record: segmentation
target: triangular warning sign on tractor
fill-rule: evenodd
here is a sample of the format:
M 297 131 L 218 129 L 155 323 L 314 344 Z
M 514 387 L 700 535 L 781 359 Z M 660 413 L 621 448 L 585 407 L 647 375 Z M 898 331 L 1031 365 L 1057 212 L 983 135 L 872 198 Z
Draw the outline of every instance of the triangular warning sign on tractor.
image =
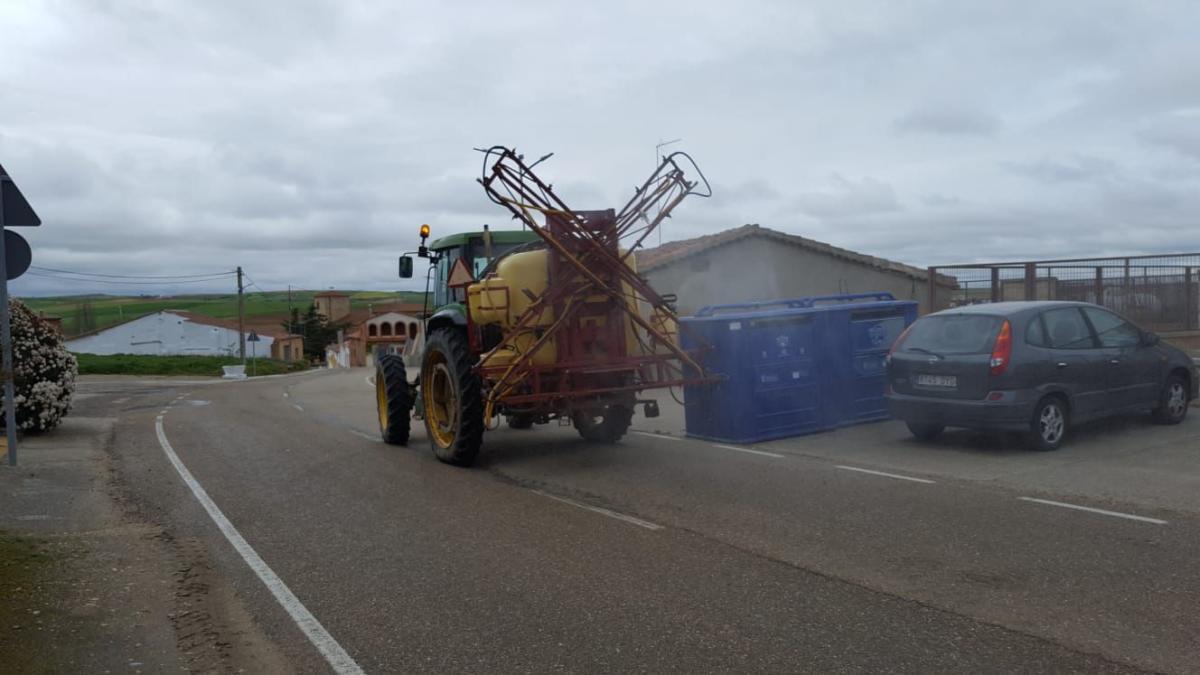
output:
M 32 227 L 41 225 L 41 220 L 29 204 L 17 186 L 8 175 L 4 168 L 0 165 L 0 199 L 2 199 L 2 213 L 0 213 L 0 222 L 6 227 Z
M 474 277 L 465 261 L 465 258 L 460 257 L 456 261 L 450 272 L 447 283 L 448 287 L 454 288 L 466 286 L 474 282 Z

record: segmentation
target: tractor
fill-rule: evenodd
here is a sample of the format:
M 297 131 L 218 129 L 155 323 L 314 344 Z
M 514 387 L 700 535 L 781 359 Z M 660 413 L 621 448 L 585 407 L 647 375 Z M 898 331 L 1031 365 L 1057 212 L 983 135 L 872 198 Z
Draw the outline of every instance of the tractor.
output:
M 485 150 L 484 172 L 479 181 L 490 200 L 508 210 L 523 229 L 456 234 L 427 243 L 431 228 L 422 225 L 416 257 L 429 260 L 425 296 L 435 309 L 425 320 L 425 340 L 416 380 L 410 382 L 402 356 L 386 354 L 377 360 L 375 381 L 380 432 L 385 443 L 407 445 L 412 418 L 422 419 L 435 456 L 446 463 L 468 467 L 477 458 L 485 432 L 498 426 L 502 417 L 516 430 L 547 423 L 571 424 L 588 442 L 615 443 L 625 434 L 639 405 L 647 417 L 658 416 L 657 401 L 638 397 L 645 390 L 714 382 L 699 363 L 704 346 L 681 349 L 673 297 L 659 295 L 637 272 L 633 253 L 687 195 L 711 196 L 706 179 L 685 153 L 667 155 L 621 210 L 573 211 L 531 170 L 552 155 L 527 165 L 517 152 L 499 145 Z M 398 261 L 401 278 L 413 277 L 413 254 L 407 254 Z M 685 165 L 695 171 L 696 180 L 684 174 Z

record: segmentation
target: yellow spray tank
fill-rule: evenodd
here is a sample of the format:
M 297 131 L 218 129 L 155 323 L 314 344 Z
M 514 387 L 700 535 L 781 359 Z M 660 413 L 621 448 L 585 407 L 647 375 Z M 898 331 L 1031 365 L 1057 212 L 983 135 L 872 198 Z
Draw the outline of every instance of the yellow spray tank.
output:
M 549 251 L 542 249 L 509 254 L 500 260 L 491 274 L 467 288 L 469 310 L 472 322 L 478 325 L 497 324 L 503 332 L 515 325 L 534 302 L 548 287 Z M 532 347 L 540 330 L 553 325 L 556 318 L 553 307 L 547 307 L 529 324 L 530 329 L 519 334 L 506 343 L 497 346 L 481 356 L 481 366 L 488 367 L 505 365 Z M 626 348 L 629 355 L 640 355 L 653 348 L 645 338 L 638 340 L 638 330 L 628 318 L 623 316 L 626 326 Z M 547 340 L 530 359 L 536 365 L 553 364 L 557 358 L 557 351 L 553 340 Z M 621 287 L 627 303 L 638 310 L 643 317 L 651 318 L 646 303 L 638 301 L 631 287 L 623 282 Z M 610 301 L 608 295 L 596 294 L 574 300 L 586 303 L 606 303 Z M 626 258 L 625 263 L 636 272 L 635 258 L 631 255 Z M 603 326 L 604 317 L 591 317 L 586 320 Z M 656 328 L 674 333 L 674 327 L 662 326 L 660 317 Z
M 469 310 L 472 321 L 477 325 L 498 324 L 503 331 L 514 325 L 548 286 L 548 253 L 545 249 L 513 253 L 502 258 L 490 275 L 467 288 Z M 516 336 L 508 343 L 499 345 L 481 356 L 481 364 L 485 366 L 498 366 L 508 364 L 519 355 L 529 350 L 537 338 L 535 329 L 548 327 L 554 323 L 554 308 L 548 307 L 530 324 L 530 329 Z M 534 363 L 540 365 L 553 363 L 558 357 L 552 340 L 542 345 L 532 357 Z

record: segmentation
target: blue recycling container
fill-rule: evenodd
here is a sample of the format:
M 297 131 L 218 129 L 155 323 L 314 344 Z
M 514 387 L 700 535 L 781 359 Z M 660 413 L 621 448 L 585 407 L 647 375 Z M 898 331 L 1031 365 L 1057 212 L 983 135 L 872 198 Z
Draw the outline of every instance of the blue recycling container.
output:
M 701 358 L 706 371 L 725 376 L 719 383 L 684 387 L 686 433 L 690 436 L 720 442 L 748 443 L 816 432 L 889 417 L 884 396 L 886 384 L 886 354 L 895 340 L 917 318 L 917 301 L 898 301 L 889 293 L 859 293 L 703 307 L 695 316 L 681 318 L 683 347 L 691 349 L 703 344 L 712 347 Z

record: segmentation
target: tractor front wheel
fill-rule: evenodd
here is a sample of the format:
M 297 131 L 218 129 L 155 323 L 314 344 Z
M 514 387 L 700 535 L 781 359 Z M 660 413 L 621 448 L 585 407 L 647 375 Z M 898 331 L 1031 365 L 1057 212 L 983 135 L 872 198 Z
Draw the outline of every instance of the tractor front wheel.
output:
M 627 431 L 631 423 L 633 412 L 632 407 L 618 404 L 612 404 L 599 409 L 576 411 L 572 417 L 573 425 L 582 437 L 587 441 L 611 444 L 616 443 Z
M 471 356 L 466 334 L 459 328 L 442 328 L 434 331 L 427 339 L 422 360 L 421 385 L 425 424 L 433 451 L 440 461 L 460 466 L 468 466 L 475 460 L 481 445 L 484 428 L 483 407 L 480 381 L 471 368 Z
M 401 356 L 386 353 L 378 358 L 375 376 L 375 384 L 377 399 L 377 412 L 382 439 L 385 443 L 397 445 L 407 445 L 410 433 L 410 418 L 413 401 L 412 391 L 407 379 L 407 372 Z

